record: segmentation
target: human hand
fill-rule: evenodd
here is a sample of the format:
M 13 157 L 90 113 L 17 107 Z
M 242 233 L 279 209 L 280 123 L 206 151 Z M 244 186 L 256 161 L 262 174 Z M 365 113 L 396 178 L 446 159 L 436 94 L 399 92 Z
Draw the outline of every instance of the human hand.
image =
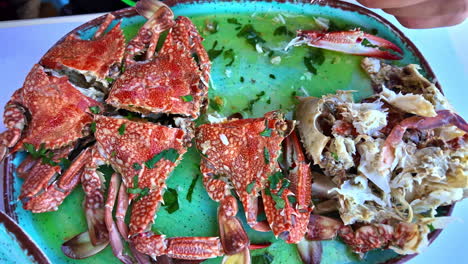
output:
M 372 8 L 380 8 L 385 12 L 395 16 L 398 21 L 404 26 L 408 28 L 429 28 L 450 26 L 462 23 L 468 16 L 468 0 L 357 0 L 358 2 L 367 7 Z

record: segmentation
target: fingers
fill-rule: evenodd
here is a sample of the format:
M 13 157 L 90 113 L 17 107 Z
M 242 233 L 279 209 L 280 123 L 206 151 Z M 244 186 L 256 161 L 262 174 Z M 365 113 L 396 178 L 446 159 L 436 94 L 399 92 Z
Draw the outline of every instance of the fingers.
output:
M 410 28 L 431 28 L 456 25 L 464 21 L 468 16 L 468 0 L 357 0 L 362 4 L 372 8 L 382 8 L 384 12 L 394 15 L 403 26 Z
M 398 17 L 426 17 L 439 16 L 450 15 L 463 14 L 465 11 L 467 3 L 465 1 L 453 0 L 444 1 L 438 0 L 431 0 L 404 7 L 396 8 L 384 8 L 383 11 Z
M 432 28 L 439 27 L 443 27 L 456 25 L 462 23 L 466 19 L 467 15 L 465 14 L 461 14 L 457 15 L 451 15 L 437 16 L 429 18 L 426 17 L 422 18 L 400 17 L 396 17 L 399 22 L 404 26 L 408 28 L 417 29 Z

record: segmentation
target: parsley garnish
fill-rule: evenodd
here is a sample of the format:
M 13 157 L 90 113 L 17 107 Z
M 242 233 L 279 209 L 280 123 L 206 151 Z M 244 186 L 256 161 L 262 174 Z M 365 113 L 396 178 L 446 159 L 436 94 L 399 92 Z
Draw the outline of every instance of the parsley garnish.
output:
M 271 129 L 267 127 L 264 129 L 265 130 L 261 132 L 260 135 L 266 137 L 270 137 L 272 133 L 272 129 Z
M 212 61 L 218 57 L 220 55 L 221 55 L 224 50 L 224 47 L 220 48 L 222 49 L 217 50 L 216 47 L 218 44 L 218 40 L 214 41 L 212 48 L 207 52 L 210 60 Z
M 116 151 L 112 151 L 111 153 L 111 157 L 115 157 L 117 154 L 117 152 Z
M 126 127 L 126 124 L 125 123 L 121 125 L 118 130 L 119 134 L 120 135 L 124 135 Z
M 241 22 L 240 24 L 236 18 L 228 18 L 227 21 L 228 23 L 237 25 L 241 25 Z
M 244 81 L 244 77 L 242 75 L 240 78 L 240 82 L 243 83 Z
M 138 163 L 133 163 L 133 165 L 132 165 L 135 170 L 141 170 L 142 168 L 142 166 Z
M 248 106 L 242 110 L 252 113 L 253 109 L 253 105 L 261 99 L 265 94 L 265 92 L 263 91 L 259 92 L 261 93 L 256 94 L 256 98 L 251 100 L 248 102 Z
M 102 173 L 106 179 L 109 179 L 115 172 L 113 168 L 109 165 L 101 165 L 95 170 Z
M 195 186 L 198 179 L 200 175 L 198 174 L 196 174 L 194 178 L 193 178 L 188 190 L 186 197 L 186 199 L 190 202 L 192 201 L 192 197 Z
M 266 164 L 269 164 L 270 162 L 270 156 L 269 151 L 267 147 L 264 147 L 264 159 Z
M 105 80 L 110 83 L 114 82 L 116 80 L 114 78 L 106 77 Z
M 283 174 L 279 171 L 275 173 L 274 174 L 270 175 L 268 179 L 270 183 L 270 189 L 276 189 L 277 187 L 277 185 L 283 177 Z
M 254 256 L 252 256 L 252 263 L 259 264 L 269 264 L 273 263 L 274 256 L 267 252 L 263 253 L 265 254 Z
M 430 225 L 427 225 L 430 231 L 431 232 L 435 231 L 435 229 L 433 225 L 432 224 L 428 224 Z
M 41 159 L 42 164 L 47 164 L 53 166 L 60 166 L 62 170 L 63 170 L 67 169 L 70 165 L 71 163 L 68 159 L 64 158 L 60 158 L 58 163 L 52 159 L 55 157 L 53 152 L 45 148 L 45 144 L 43 142 L 40 146 L 39 149 L 36 150 L 33 144 L 28 143 L 24 143 L 23 145 L 26 151 L 35 159 Z
M 172 148 L 168 149 L 166 149 L 157 154 L 152 158 L 149 160 L 145 162 L 145 166 L 151 169 L 155 167 L 153 166 L 163 158 L 174 163 L 178 158 L 179 156 L 179 154 L 176 149 Z
M 136 2 L 131 0 L 121 0 L 122 2 L 130 6 L 132 6 L 132 7 L 136 5 Z
M 337 161 L 339 160 L 339 155 L 338 157 L 337 153 L 333 152 L 331 152 L 331 156 Z
M 271 196 L 275 203 L 275 208 L 278 209 L 283 209 L 285 206 L 285 202 L 279 195 L 272 193 L 271 192 Z
M 283 179 L 282 182 L 281 188 L 278 190 L 277 194 L 281 196 L 284 190 L 289 187 L 290 183 L 291 182 L 287 179 Z
M 286 35 L 291 37 L 294 36 L 294 33 L 288 30 L 286 26 L 282 25 L 284 26 L 279 26 L 279 27 L 275 29 L 273 35 L 275 36 L 282 35 Z
M 224 101 L 222 97 L 216 96 L 214 98 L 210 100 L 209 105 L 212 109 L 218 112 L 220 112 L 224 104 Z
M 32 156 L 35 159 L 39 158 L 45 155 L 48 150 L 46 148 L 45 150 L 45 145 L 43 142 L 40 146 L 38 150 L 36 150 L 33 144 L 28 143 L 24 143 L 23 145 L 27 152 L 29 152 Z
M 247 185 L 246 190 L 248 194 L 249 192 L 249 195 L 252 191 L 255 185 L 255 181 L 251 182 L 251 183 Z
M 96 131 L 96 122 L 93 121 L 90 126 L 90 128 L 91 132 L 95 133 Z
M 94 114 L 99 114 L 100 112 L 100 107 L 98 106 L 93 106 L 89 107 L 90 111 Z
M 244 37 L 249 45 L 251 45 L 256 51 L 256 44 L 261 43 L 265 43 L 266 41 L 262 38 L 261 37 L 261 33 L 255 30 L 252 24 L 247 24 L 238 32 L 237 37 Z
M 318 66 L 322 65 L 325 60 L 325 57 L 322 50 L 317 48 L 309 48 L 308 56 L 304 57 L 303 62 L 304 60 L 304 64 L 309 72 L 313 74 L 317 74 L 317 70 L 315 66 L 313 65 L 318 65 Z
M 182 100 L 185 102 L 189 102 L 193 101 L 193 96 L 191 95 L 187 95 L 185 96 L 181 96 Z
M 287 196 L 289 203 L 293 204 L 297 203 L 297 200 L 295 196 Z
M 166 210 L 169 214 L 171 214 L 179 209 L 178 196 L 176 189 L 168 188 L 164 194 L 163 196 L 164 202 L 164 206 Z
M 272 79 L 276 79 L 276 76 L 273 74 L 269 74 L 269 77 Z
M 379 46 L 377 45 L 372 44 L 368 39 L 364 38 L 360 44 L 365 47 L 375 48 L 379 48 Z
M 235 55 L 233 49 L 229 49 L 225 51 L 224 50 L 223 58 L 226 59 L 230 59 L 231 61 L 227 64 L 224 66 L 231 66 L 235 60 Z

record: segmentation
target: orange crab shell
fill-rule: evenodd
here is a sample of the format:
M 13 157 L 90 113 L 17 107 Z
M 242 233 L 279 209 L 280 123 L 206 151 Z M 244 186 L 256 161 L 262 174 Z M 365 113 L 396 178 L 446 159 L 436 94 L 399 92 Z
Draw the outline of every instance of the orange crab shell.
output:
M 125 46 L 125 38 L 120 27 L 120 22 L 104 36 L 99 37 L 95 40 L 83 40 L 74 34 L 70 34 L 60 43 L 56 45 L 45 54 L 39 63 L 48 68 L 56 70 L 61 70 L 63 66 L 80 71 L 84 71 L 89 72 L 101 80 L 106 79 L 112 66 L 120 64 L 124 54 Z
M 200 79 L 202 74 L 192 55 L 190 42 L 180 40 L 178 35 L 188 34 L 197 41 L 201 42 L 201 38 L 196 31 L 195 27 L 188 18 L 180 17 L 176 20 L 176 24 L 170 31 L 158 56 L 147 62 L 137 62 L 131 66 L 129 66 L 119 79 L 115 82 L 108 98 L 106 102 L 116 107 L 143 113 L 162 113 L 179 114 L 195 118 L 198 117 L 200 107 L 206 95 L 205 84 L 200 83 L 207 80 Z M 187 29 L 191 32 L 186 33 Z
M 280 116 L 279 112 L 270 112 L 265 115 L 265 118 L 248 119 L 229 121 L 224 123 L 203 125 L 198 128 L 196 137 L 197 141 L 197 147 L 205 157 L 202 161 L 202 173 L 211 174 L 212 177 L 217 176 L 227 176 L 234 187 L 245 209 L 248 221 L 256 219 L 256 210 L 249 210 L 257 207 L 256 200 L 259 191 L 264 189 L 267 179 L 278 167 L 276 160 L 280 153 L 281 147 L 281 143 L 287 134 L 288 124 Z M 216 187 L 206 186 L 212 199 L 218 201 L 224 194 L 210 193 L 211 189 L 216 189 Z M 262 137 L 261 133 L 265 131 L 267 127 L 271 130 L 271 135 Z M 212 184 L 216 184 L 215 180 Z
M 141 189 L 148 188 L 150 193 L 137 200 L 133 207 L 130 225 L 130 235 L 143 232 L 149 224 L 153 221 L 154 215 L 162 199 L 162 195 L 165 188 L 165 183 L 167 178 L 181 159 L 186 150 L 186 145 L 190 137 L 184 130 L 177 128 L 173 128 L 148 122 L 145 123 L 132 121 L 125 119 L 102 116 L 96 116 L 96 131 L 95 135 L 98 145 L 102 150 L 112 166 L 121 174 L 126 188 L 135 188 L 135 175 L 138 180 L 137 187 Z M 176 151 L 179 154 L 174 162 L 163 157 L 156 162 L 152 168 L 147 167 L 145 163 L 160 153 L 171 149 Z
M 101 106 L 100 103 L 84 95 L 69 82 L 67 77 L 56 77 L 45 73 L 43 67 L 36 64 L 28 75 L 22 88 L 16 92 L 11 102 L 18 104 L 29 110 L 31 117 L 24 137 L 17 145 L 17 149 L 21 148 L 25 142 L 32 144 L 37 148 L 44 142 L 45 148 L 54 149 L 67 145 L 87 135 L 88 133 L 86 128 L 92 123 L 92 117 L 89 108 L 95 106 Z

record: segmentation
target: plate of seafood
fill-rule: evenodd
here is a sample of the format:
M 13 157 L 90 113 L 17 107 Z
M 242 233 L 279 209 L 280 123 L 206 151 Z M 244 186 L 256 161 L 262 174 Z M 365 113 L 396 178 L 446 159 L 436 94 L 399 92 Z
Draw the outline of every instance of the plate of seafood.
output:
M 445 226 L 450 224 L 453 205 L 465 197 L 468 184 L 468 124 L 448 102 L 427 62 L 410 40 L 391 24 L 372 12 L 352 4 L 333 1 L 203 1 L 141 0 L 131 7 L 107 14 L 81 25 L 58 41 L 32 68 L 20 89 L 15 92 L 5 106 L 4 121 L 7 130 L 1 134 L 0 157 L 3 161 L 3 186 L 5 211 L 37 244 L 52 263 L 259 263 L 403 263 L 426 249 Z

